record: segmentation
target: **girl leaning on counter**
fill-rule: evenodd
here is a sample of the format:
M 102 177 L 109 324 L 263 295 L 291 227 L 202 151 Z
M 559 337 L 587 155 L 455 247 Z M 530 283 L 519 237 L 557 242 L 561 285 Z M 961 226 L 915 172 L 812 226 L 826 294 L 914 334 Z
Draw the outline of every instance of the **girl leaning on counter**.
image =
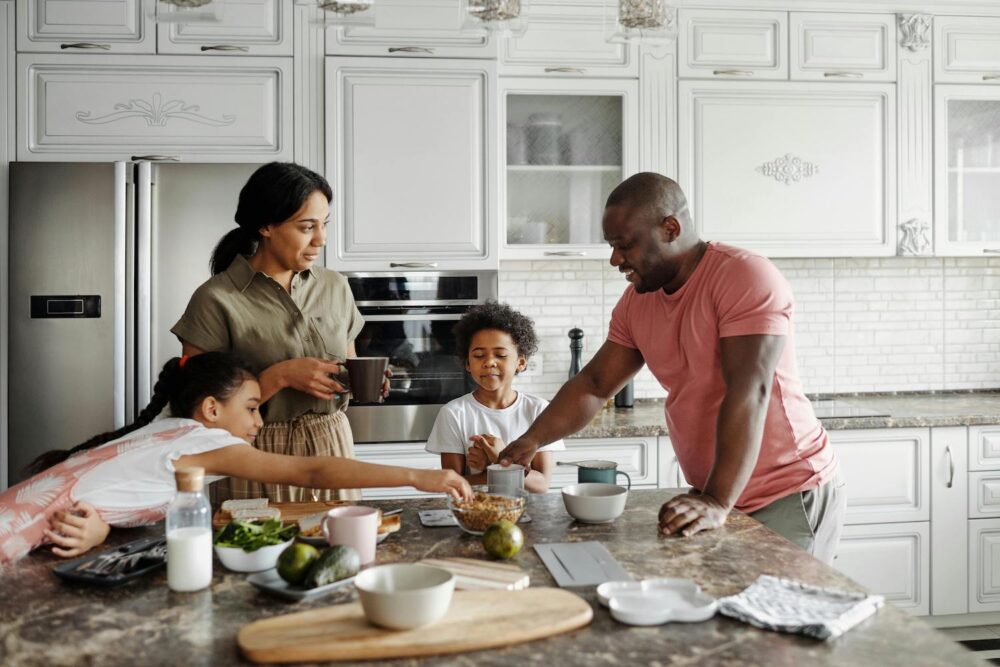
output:
M 342 372 L 341 361 L 355 354 L 353 341 L 364 324 L 344 276 L 314 265 L 325 242 L 332 190 L 324 177 L 298 164 L 273 162 L 255 170 L 240 192 L 235 218 L 238 227 L 224 235 L 211 255 L 211 278 L 195 291 L 182 317 L 171 330 L 181 341 L 184 354 L 192 356 L 207 351 L 233 351 L 249 362 L 260 381 L 264 423 L 253 446 L 265 452 L 305 456 L 333 456 L 354 458 L 353 437 L 344 412 L 348 399 L 343 385 L 334 378 Z M 267 497 L 276 502 L 360 499 L 357 489 L 312 489 L 229 478 L 216 484 L 212 499 Z

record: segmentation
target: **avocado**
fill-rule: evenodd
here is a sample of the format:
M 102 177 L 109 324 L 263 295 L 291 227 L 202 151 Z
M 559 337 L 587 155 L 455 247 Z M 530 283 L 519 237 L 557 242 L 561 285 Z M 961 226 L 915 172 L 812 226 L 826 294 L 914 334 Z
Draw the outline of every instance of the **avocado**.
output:
M 312 588 L 329 584 L 356 575 L 360 569 L 360 555 L 352 546 L 339 545 L 331 547 L 320 554 L 319 558 L 311 565 L 303 580 L 302 585 L 306 588 Z

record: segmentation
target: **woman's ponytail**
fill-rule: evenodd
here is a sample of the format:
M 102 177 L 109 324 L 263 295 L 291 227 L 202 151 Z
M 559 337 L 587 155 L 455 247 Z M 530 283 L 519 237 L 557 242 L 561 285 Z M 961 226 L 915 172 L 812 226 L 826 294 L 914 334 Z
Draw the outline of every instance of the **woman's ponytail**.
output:
M 244 227 L 238 227 L 224 234 L 213 251 L 210 262 L 211 275 L 215 275 L 226 270 L 235 258 L 239 255 L 253 255 L 256 249 L 257 241 L 257 236 L 255 232 L 248 232 Z

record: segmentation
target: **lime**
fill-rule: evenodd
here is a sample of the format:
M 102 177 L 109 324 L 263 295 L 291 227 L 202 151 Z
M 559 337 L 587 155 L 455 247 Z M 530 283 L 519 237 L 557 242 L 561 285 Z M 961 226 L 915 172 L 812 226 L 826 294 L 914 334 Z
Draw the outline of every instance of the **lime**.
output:
M 508 559 L 516 555 L 521 549 L 524 543 L 524 536 L 522 531 L 515 523 L 505 520 L 501 520 L 490 525 L 485 532 L 482 539 L 483 545 L 487 553 L 496 558 L 503 559 Z
M 282 579 L 291 584 L 301 584 L 312 564 L 319 559 L 320 553 L 314 546 L 300 542 L 294 542 L 279 555 L 277 562 L 277 572 Z

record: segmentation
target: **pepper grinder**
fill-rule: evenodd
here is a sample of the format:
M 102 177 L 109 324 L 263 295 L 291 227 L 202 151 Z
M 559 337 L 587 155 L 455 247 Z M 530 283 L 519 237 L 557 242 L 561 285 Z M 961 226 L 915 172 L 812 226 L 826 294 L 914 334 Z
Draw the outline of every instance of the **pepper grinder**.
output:
M 582 357 L 584 332 L 578 328 L 573 328 L 567 333 L 570 340 L 570 347 L 571 357 L 568 377 L 572 378 L 582 370 Z
M 614 406 L 617 408 L 633 408 L 634 404 L 634 380 L 630 379 L 620 391 L 614 396 Z

